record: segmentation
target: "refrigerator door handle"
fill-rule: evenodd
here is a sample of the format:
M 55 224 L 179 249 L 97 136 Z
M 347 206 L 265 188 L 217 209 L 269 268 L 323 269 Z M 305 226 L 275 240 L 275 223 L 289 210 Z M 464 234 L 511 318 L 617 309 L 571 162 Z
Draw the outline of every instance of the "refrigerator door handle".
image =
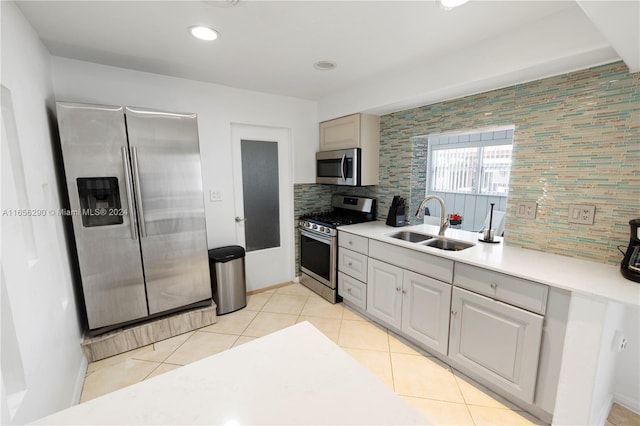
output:
M 137 240 L 137 235 L 135 219 L 133 205 L 133 195 L 131 189 L 131 175 L 129 159 L 128 154 L 127 147 L 121 147 L 122 156 L 124 173 L 126 195 L 127 199 L 128 214 L 130 220 L 131 236 L 132 240 Z
M 134 189 L 136 200 L 138 219 L 140 225 L 141 235 L 142 239 L 146 237 L 146 225 L 144 217 L 140 184 L 138 162 L 137 151 L 137 147 L 132 147 L 132 163 L 133 167 Z

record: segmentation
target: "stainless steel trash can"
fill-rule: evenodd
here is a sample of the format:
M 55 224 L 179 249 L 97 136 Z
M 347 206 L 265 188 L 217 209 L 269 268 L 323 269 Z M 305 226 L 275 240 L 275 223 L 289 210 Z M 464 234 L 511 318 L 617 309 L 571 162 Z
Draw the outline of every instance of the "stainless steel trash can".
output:
M 245 264 L 245 249 L 240 246 L 227 246 L 208 250 L 213 298 L 217 306 L 216 314 L 220 315 L 232 312 L 246 307 L 247 302 L 246 291 Z

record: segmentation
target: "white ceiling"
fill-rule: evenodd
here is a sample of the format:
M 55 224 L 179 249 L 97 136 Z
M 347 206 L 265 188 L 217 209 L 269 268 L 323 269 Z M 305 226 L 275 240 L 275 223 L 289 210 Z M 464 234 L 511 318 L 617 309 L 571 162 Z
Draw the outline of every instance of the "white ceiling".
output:
M 640 10 L 638 1 L 496 1 L 476 0 L 451 11 L 443 11 L 434 0 L 406 1 L 242 1 L 235 7 L 224 7 L 227 1 L 17 1 L 18 5 L 53 55 L 220 84 L 240 88 L 319 101 L 340 98 L 340 94 L 376 91 L 386 81 L 396 81 L 410 87 L 413 82 L 433 76 L 434 83 L 420 92 L 411 103 L 440 100 L 436 76 L 450 75 L 457 68 L 459 86 L 470 92 L 477 90 L 464 84 L 474 80 L 475 69 L 487 73 L 495 87 L 613 61 L 621 57 L 633 72 L 640 70 L 639 47 Z M 221 38 L 213 43 L 192 39 L 186 28 L 193 24 L 209 25 L 220 32 Z M 337 69 L 330 71 L 317 71 L 311 65 L 318 60 L 337 61 Z M 379 111 L 398 109 L 399 99 L 378 100 Z M 462 53 L 475 61 L 471 64 L 459 62 Z M 504 67 L 504 58 L 513 58 L 510 70 Z

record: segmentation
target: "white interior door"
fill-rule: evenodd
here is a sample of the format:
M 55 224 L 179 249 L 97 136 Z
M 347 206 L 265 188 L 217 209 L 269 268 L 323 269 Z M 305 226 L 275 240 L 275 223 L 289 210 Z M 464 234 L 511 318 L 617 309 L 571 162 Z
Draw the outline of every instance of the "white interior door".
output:
M 291 135 L 289 129 L 236 124 L 232 124 L 231 132 L 237 240 L 246 250 L 246 270 L 247 290 L 251 291 L 292 280 L 294 275 L 293 195 L 291 151 Z

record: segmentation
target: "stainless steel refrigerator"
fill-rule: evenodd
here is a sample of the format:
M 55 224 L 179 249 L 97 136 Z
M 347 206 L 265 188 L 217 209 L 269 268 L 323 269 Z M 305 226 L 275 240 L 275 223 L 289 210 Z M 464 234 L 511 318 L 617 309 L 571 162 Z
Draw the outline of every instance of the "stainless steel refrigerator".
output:
M 184 308 L 209 304 L 211 297 L 200 158 L 196 115 L 163 112 L 140 108 L 57 102 L 57 114 L 63 159 L 89 329 L 95 332 L 105 331 L 119 325 Z

